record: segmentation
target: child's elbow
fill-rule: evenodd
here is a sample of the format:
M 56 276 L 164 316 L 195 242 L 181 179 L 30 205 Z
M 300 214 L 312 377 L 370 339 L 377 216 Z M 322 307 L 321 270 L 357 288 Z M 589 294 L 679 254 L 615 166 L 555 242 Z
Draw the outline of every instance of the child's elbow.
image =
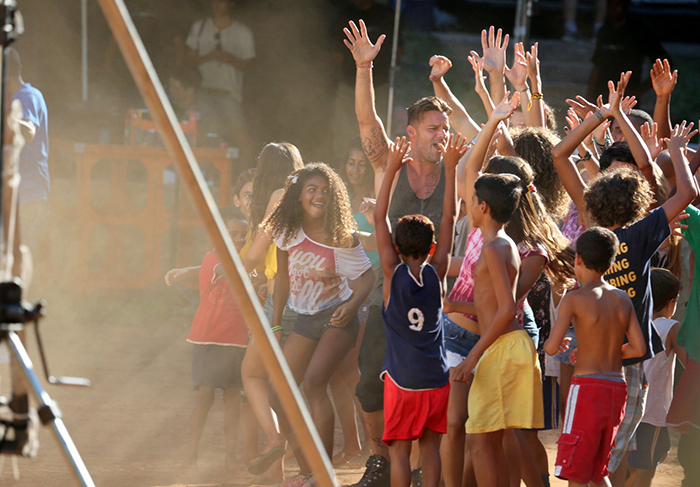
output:
M 552 149 L 551 154 L 553 161 L 553 162 L 555 166 L 559 163 L 560 163 L 562 158 L 563 158 L 563 152 L 559 145 L 557 145 Z
M 501 308 L 501 312 L 502 312 L 504 316 L 504 320 L 506 317 L 508 321 L 509 322 L 515 319 L 517 315 L 517 308 L 516 304 L 513 302 L 508 304 Z

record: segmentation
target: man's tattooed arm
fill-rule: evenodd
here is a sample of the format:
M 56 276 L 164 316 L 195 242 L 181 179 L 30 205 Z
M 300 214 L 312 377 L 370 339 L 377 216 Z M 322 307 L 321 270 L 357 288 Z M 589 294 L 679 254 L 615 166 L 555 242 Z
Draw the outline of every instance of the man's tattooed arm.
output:
M 388 154 L 389 147 L 387 141 L 386 135 L 381 125 L 370 126 L 367 130 L 362 130 L 362 143 L 364 151 L 375 171 L 384 168 Z

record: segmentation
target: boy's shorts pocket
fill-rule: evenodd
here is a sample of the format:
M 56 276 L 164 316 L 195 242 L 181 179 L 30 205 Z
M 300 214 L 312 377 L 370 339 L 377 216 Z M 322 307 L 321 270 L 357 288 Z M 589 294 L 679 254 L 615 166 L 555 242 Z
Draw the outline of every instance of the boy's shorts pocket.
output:
M 572 466 L 577 445 L 584 433 L 577 431 L 573 431 L 570 433 L 562 433 L 557 442 L 558 447 L 557 450 L 557 455 L 555 465 L 564 469 L 569 468 Z

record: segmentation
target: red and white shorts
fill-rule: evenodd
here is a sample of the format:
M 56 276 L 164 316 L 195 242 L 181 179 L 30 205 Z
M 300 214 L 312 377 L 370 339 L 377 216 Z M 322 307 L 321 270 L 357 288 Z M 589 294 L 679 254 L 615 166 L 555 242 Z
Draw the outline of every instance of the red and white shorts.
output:
M 411 390 L 403 389 L 394 382 L 388 374 L 384 374 L 384 432 L 382 440 L 386 445 L 395 440 L 416 440 L 422 438 L 424 429 L 429 429 L 445 435 L 447 428 L 447 407 L 450 387 L 449 383 L 436 389 L 420 390 Z
M 566 412 L 561 435 L 557 442 L 558 448 L 554 474 L 559 478 L 585 484 L 591 481 L 599 485 L 608 474 L 608 464 L 615 435 L 623 417 L 627 394 L 626 383 L 594 378 L 585 378 L 573 376 L 567 401 Z

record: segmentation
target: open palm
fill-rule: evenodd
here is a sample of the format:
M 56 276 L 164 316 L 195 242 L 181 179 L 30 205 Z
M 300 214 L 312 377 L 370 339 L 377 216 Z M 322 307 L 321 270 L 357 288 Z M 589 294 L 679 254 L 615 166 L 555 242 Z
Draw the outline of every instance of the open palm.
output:
M 371 63 L 377 56 L 386 37 L 383 33 L 373 45 L 369 38 L 366 26 L 363 20 L 358 21 L 360 25 L 359 29 L 353 21 L 349 22 L 349 29 L 344 27 L 344 32 L 348 38 L 343 40 L 346 47 L 350 50 L 357 65 L 365 65 Z

